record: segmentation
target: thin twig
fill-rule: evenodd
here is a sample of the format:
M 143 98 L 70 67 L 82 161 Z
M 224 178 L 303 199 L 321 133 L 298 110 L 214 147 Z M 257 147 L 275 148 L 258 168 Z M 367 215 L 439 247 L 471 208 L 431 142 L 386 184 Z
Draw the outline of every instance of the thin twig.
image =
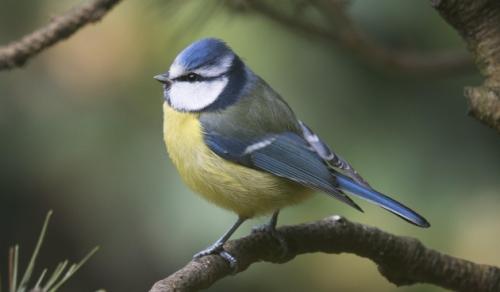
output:
M 32 57 L 36 55 L 45 49 L 68 37 L 87 24 L 97 22 L 121 0 L 92 0 L 67 12 L 61 16 L 55 17 L 45 26 L 38 29 L 16 41 L 0 48 L 0 70 L 12 69 L 23 65 Z
M 413 238 L 396 236 L 373 227 L 351 222 L 338 216 L 333 216 L 319 221 L 299 225 L 282 227 L 278 229 L 288 246 L 288 254 L 283 258 L 279 242 L 267 233 L 255 233 L 243 238 L 226 243 L 224 249 L 237 258 L 238 262 L 237 270 L 233 272 L 222 257 L 215 255 L 208 256 L 190 262 L 184 267 L 168 277 L 157 282 L 149 292 L 184 291 L 194 291 L 209 287 L 219 280 L 229 275 L 246 270 L 251 264 L 262 261 L 276 263 L 283 263 L 291 260 L 297 255 L 314 252 L 335 253 L 351 253 L 370 259 L 376 263 L 381 274 L 391 282 L 397 285 L 409 285 L 417 283 L 428 283 L 457 291 L 500 291 L 500 269 L 493 266 L 483 265 L 446 255 L 426 247 L 419 241 Z
M 289 30 L 307 37 L 318 39 L 332 43 L 362 58 L 364 62 L 379 67 L 411 73 L 427 74 L 432 73 L 438 74 L 470 71 L 473 67 L 471 56 L 465 52 L 461 51 L 421 52 L 404 50 L 390 47 L 381 44 L 365 35 L 345 12 L 345 8 L 335 0 L 323 1 L 309 1 L 331 23 L 330 27 L 323 26 L 298 15 L 289 15 L 281 9 L 276 8 L 267 2 L 259 0 L 237 1 L 244 9 L 260 14 Z

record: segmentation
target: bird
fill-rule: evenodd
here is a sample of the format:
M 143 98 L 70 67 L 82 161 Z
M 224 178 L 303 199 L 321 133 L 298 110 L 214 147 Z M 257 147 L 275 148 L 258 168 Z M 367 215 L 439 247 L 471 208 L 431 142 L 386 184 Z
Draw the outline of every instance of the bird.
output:
M 262 227 L 282 242 L 276 229 L 278 214 L 282 208 L 302 202 L 318 191 L 330 196 L 360 211 L 361 207 L 348 196 L 346 192 L 375 204 L 417 226 L 425 228 L 431 226 L 426 219 L 406 206 L 372 188 L 348 162 L 328 147 L 310 127 L 296 117 L 295 113 L 283 98 L 265 81 L 251 70 L 237 54 L 222 40 L 215 38 L 204 38 L 189 45 L 178 54 L 167 71 L 153 77 L 163 85 L 163 134 L 168 154 L 186 185 L 206 199 L 218 206 L 236 213 L 238 219 L 219 239 L 205 249 L 195 254 L 194 259 L 215 253 L 223 256 L 232 264 L 237 260 L 222 249 L 223 245 L 243 222 L 256 216 L 271 215 L 270 221 Z

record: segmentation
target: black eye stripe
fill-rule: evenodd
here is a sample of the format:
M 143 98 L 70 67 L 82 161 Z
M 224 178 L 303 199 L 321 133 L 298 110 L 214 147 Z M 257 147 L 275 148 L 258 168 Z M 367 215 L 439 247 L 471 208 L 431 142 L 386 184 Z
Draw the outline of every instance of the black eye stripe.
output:
M 195 73 L 191 72 L 184 75 L 178 77 L 173 80 L 179 81 L 194 82 L 199 81 L 203 78 L 201 76 Z
M 216 76 L 206 77 L 200 75 L 193 72 L 189 72 L 191 73 L 188 73 L 178 77 L 172 79 L 173 81 L 188 82 L 192 82 L 209 81 L 214 80 L 227 75 L 228 74 L 227 72 Z

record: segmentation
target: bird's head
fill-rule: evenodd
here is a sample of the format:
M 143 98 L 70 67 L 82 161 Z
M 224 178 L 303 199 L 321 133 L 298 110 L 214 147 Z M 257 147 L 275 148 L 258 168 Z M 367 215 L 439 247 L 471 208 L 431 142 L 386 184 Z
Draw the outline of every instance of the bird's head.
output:
M 169 105 L 176 110 L 186 112 L 196 112 L 220 110 L 234 103 L 238 99 L 247 79 L 247 70 L 241 60 L 223 41 L 211 38 L 207 38 L 194 42 L 178 54 L 167 72 L 156 76 L 154 78 L 164 84 L 164 98 Z

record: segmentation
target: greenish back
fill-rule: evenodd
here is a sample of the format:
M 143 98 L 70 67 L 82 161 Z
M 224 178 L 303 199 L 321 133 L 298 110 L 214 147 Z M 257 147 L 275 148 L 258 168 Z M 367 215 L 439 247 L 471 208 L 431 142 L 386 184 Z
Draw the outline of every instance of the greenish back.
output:
M 236 138 L 243 140 L 251 140 L 271 134 L 287 132 L 293 132 L 301 135 L 300 127 L 294 113 L 287 103 L 263 80 L 256 76 L 256 80 L 249 85 L 240 99 L 234 104 L 221 111 L 205 112 L 200 115 L 200 120 L 205 131 L 213 131 L 224 136 Z

